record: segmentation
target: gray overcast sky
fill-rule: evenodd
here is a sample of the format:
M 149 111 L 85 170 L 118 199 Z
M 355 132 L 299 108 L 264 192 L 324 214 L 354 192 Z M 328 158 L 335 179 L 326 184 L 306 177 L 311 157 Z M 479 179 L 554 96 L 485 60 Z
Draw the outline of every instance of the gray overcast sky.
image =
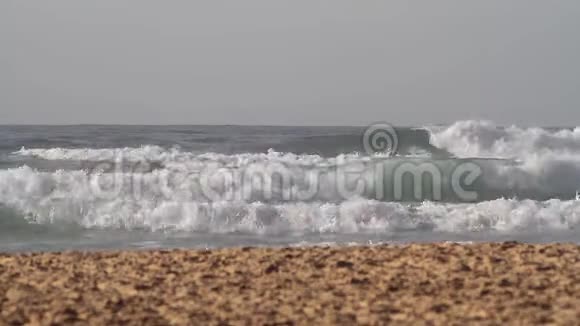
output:
M 295 0 L 291 1 L 249 0 L 148 1 L 144 0 L 46 1 L 2 0 L 0 6 L 0 124 L 24 123 L 248 124 L 329 125 L 357 125 L 382 120 L 401 125 L 450 122 L 461 119 L 490 119 L 502 124 L 580 125 L 580 0 L 385 1 Z

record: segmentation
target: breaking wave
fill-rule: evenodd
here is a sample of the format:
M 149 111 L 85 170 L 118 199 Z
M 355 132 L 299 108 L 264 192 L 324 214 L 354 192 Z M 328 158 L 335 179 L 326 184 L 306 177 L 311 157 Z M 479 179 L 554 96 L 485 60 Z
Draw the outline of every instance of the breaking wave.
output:
M 460 233 L 484 231 L 511 232 L 519 230 L 577 230 L 580 225 L 580 201 L 572 200 L 580 184 L 580 128 L 560 129 L 501 127 L 486 121 L 460 121 L 448 126 L 428 127 L 430 139 L 407 130 L 406 152 L 396 157 L 381 155 L 370 156 L 356 152 L 344 153 L 330 157 L 316 154 L 270 151 L 262 153 L 229 153 L 199 152 L 148 145 L 140 147 L 112 148 L 24 148 L 11 154 L 18 159 L 31 158 L 52 162 L 76 161 L 81 163 L 69 169 L 40 169 L 24 165 L 0 170 L 0 203 L 17 211 L 26 222 L 39 224 L 70 223 L 85 228 L 203 231 L 220 233 L 241 232 L 256 234 L 282 233 L 371 232 L 388 233 L 403 230 L 428 230 Z M 443 198 L 440 202 L 429 201 L 430 197 L 413 198 L 413 183 L 403 185 L 405 197 L 393 198 L 392 186 L 394 172 L 401 164 L 410 162 L 415 165 L 432 164 L 443 177 Z M 446 179 L 458 165 L 471 162 L 481 168 L 481 177 L 469 188 L 478 194 L 477 200 L 467 203 L 446 196 L 452 187 Z M 249 170 L 274 178 L 266 179 L 269 195 L 236 178 Z M 338 180 L 343 180 L 350 190 L 362 179 L 367 187 L 361 192 L 345 196 L 337 191 L 340 187 Z M 342 166 L 355 167 L 355 180 L 344 181 L 339 171 Z M 295 197 L 315 178 L 317 183 L 315 191 L 307 198 Z M 204 182 L 217 197 L 208 196 L 203 189 Z M 377 188 L 380 184 L 388 190 L 380 197 Z M 432 181 L 426 189 L 434 189 Z M 130 163 L 119 167 L 118 162 Z M 377 175 L 377 165 L 382 173 Z
M 73 224 L 84 228 L 144 230 L 157 231 L 161 230 L 198 231 L 221 233 L 238 232 L 257 234 L 301 233 L 343 233 L 372 232 L 387 233 L 407 230 L 440 231 L 456 233 L 486 231 L 510 232 L 525 231 L 576 230 L 580 225 L 580 201 L 568 201 L 556 199 L 545 201 L 502 199 L 473 203 L 438 203 L 432 202 L 410 203 L 388 202 L 359 198 L 352 198 L 339 202 L 310 201 L 304 202 L 217 201 L 207 202 L 185 201 L 165 198 L 154 193 L 147 193 L 139 200 L 122 191 L 112 198 L 101 198 L 91 193 L 84 183 L 86 175 L 82 171 L 72 172 L 38 173 L 26 167 L 20 169 L 0 172 L 0 182 L 5 185 L 0 192 L 0 202 L 18 211 L 27 222 L 37 224 Z
M 567 159 L 577 159 L 580 155 L 580 127 L 564 129 L 523 128 L 515 126 L 502 127 L 488 121 L 459 121 L 447 127 L 429 128 L 431 135 L 430 140 L 431 144 L 439 148 L 444 149 L 459 157 L 500 158 L 525 160 L 529 158 L 538 158 L 546 156 L 563 156 Z

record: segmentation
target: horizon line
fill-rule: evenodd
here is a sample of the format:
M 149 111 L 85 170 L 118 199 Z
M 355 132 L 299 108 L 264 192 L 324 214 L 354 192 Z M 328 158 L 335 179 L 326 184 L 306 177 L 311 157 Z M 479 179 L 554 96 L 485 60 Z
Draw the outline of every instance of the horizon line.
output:
M 0 126 L 33 126 L 62 127 L 85 126 L 142 126 L 161 127 L 184 126 L 220 127 L 354 127 L 366 127 L 380 122 L 378 121 L 373 123 L 356 125 L 350 125 L 330 124 L 326 125 L 308 124 L 303 125 L 281 124 L 148 124 L 126 123 L 62 123 L 54 124 L 32 123 L 22 123 L 4 124 L 0 123 Z M 407 128 L 416 128 L 424 126 L 397 125 L 386 121 L 382 121 L 382 123 L 388 123 L 396 127 Z M 446 125 L 444 124 L 428 124 L 431 125 Z

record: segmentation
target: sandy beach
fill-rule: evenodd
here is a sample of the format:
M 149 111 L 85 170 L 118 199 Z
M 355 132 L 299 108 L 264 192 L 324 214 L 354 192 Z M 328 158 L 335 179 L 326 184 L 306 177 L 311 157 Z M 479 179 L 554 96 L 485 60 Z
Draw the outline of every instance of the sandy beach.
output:
M 193 250 L 0 254 L 0 324 L 155 324 L 342 324 L 427 323 L 440 324 L 474 322 L 494 324 L 518 324 L 549 323 L 569 325 L 580 321 L 580 246 L 569 244 L 537 245 L 505 243 L 501 244 L 417 244 L 402 246 L 284 248 L 246 248 L 197 251 Z

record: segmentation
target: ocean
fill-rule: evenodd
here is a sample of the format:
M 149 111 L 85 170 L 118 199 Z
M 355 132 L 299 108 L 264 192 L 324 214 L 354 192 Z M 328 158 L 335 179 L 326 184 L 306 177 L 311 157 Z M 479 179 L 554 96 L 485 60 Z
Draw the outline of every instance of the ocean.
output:
M 0 126 L 0 251 L 27 251 L 173 248 L 210 248 L 240 246 L 300 246 L 334 244 L 342 245 L 446 241 L 461 242 L 501 241 L 544 242 L 580 242 L 580 200 L 576 200 L 576 193 L 580 188 L 580 128 L 552 128 L 499 126 L 487 121 L 459 121 L 451 124 L 414 127 L 395 127 L 385 124 L 361 127 L 195 126 Z

